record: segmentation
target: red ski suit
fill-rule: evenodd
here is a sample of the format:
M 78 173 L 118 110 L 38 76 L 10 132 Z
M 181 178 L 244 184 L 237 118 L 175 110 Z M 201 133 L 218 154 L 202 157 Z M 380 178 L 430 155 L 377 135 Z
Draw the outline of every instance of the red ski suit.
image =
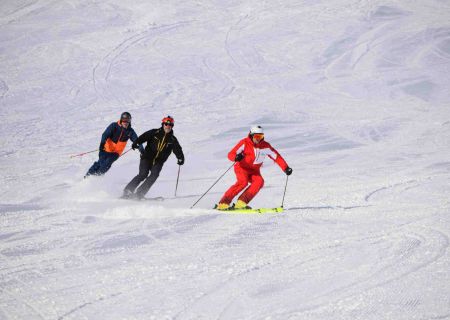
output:
M 237 154 L 243 153 L 244 157 L 241 161 L 235 163 L 234 170 L 238 181 L 227 190 L 220 201 L 220 203 L 230 204 L 234 197 L 247 187 L 247 189 L 242 193 L 238 199 L 248 204 L 256 195 L 263 186 L 264 184 L 264 180 L 260 173 L 260 169 L 263 163 L 265 156 L 267 156 L 276 162 L 284 172 L 288 166 L 286 162 L 278 152 L 267 142 L 263 140 L 256 144 L 255 145 L 249 135 L 248 137 L 241 140 L 228 154 L 229 160 L 234 161 Z

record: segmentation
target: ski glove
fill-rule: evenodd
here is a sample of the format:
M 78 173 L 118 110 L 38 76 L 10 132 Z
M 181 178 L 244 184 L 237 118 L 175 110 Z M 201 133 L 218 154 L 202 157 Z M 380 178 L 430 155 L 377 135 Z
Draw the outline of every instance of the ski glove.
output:
M 140 146 L 135 142 L 133 142 L 132 147 L 133 151 L 134 150 L 138 148 L 140 148 Z
M 244 154 L 242 153 L 240 153 L 235 156 L 235 160 L 233 161 L 237 162 L 241 161 L 244 157 Z
M 181 166 L 182 165 L 184 164 L 184 159 L 178 159 L 177 162 L 177 164 Z
M 291 169 L 293 168 L 287 167 L 284 171 L 288 176 L 292 174 L 293 170 Z

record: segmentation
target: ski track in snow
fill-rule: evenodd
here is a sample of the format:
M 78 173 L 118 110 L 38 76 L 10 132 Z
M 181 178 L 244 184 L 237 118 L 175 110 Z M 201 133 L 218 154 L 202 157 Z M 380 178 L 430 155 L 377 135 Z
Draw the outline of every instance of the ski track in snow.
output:
M 214 318 L 223 318 L 219 316 L 227 311 L 243 292 L 237 288 L 242 287 L 244 291 L 253 286 L 255 282 L 244 278 L 248 276 L 257 277 L 257 273 L 269 273 L 273 270 L 266 269 L 274 268 L 273 272 L 287 274 L 295 270 L 299 270 L 301 266 L 312 262 L 317 263 L 325 259 L 326 251 L 337 251 L 344 252 L 350 249 L 354 243 L 369 242 L 369 246 L 375 246 L 372 250 L 376 251 L 378 247 L 383 247 L 387 243 L 382 239 L 389 235 L 388 239 L 399 238 L 400 242 L 392 244 L 400 246 L 389 264 L 375 267 L 378 269 L 367 275 L 362 276 L 356 281 L 349 283 L 317 296 L 309 296 L 307 302 L 301 303 L 302 307 L 297 307 L 293 310 L 288 312 L 271 314 L 275 319 L 286 319 L 292 317 L 301 317 L 306 312 L 331 304 L 336 300 L 341 300 L 398 280 L 431 264 L 443 256 L 448 248 L 449 240 L 445 234 L 436 230 L 430 230 L 430 235 L 408 234 L 399 233 L 398 230 L 391 230 L 380 235 L 373 235 L 363 238 L 357 238 L 339 239 L 338 243 L 321 243 L 319 247 L 309 248 L 309 260 L 305 261 L 300 260 L 296 257 L 286 257 L 279 261 L 265 263 L 245 270 L 227 279 L 219 286 L 204 294 L 193 302 L 187 309 L 182 310 L 179 314 L 182 318 L 187 315 L 203 314 L 198 311 L 192 312 L 196 305 L 201 306 L 206 314 L 206 308 L 211 308 L 212 303 L 220 306 Z M 407 265 L 406 270 L 399 269 L 406 260 L 415 254 L 419 255 L 416 251 L 427 242 L 431 243 L 432 253 L 428 260 L 419 262 L 415 265 Z M 261 313 L 260 317 L 268 316 L 268 314 Z M 216 303 L 222 299 L 226 299 L 221 303 Z M 233 292 L 234 298 L 228 297 Z M 405 228 L 403 224 L 398 229 Z M 421 250 L 429 250 L 427 247 Z
M 254 1 L 222 3 L 122 3 L 115 0 L 92 4 L 27 1 L 0 4 L 0 25 L 2 29 L 0 99 L 7 129 L 2 132 L 0 212 L 0 319 L 340 319 L 448 319 L 450 315 L 450 218 L 449 110 L 450 52 L 449 4 L 436 0 L 425 3 L 399 1 L 373 2 L 348 0 L 320 3 L 310 0 L 273 5 Z M 140 133 L 159 124 L 161 116 L 169 113 L 176 118 L 175 132 L 186 154 L 177 196 L 173 196 L 175 163 L 172 155 L 147 197 L 164 196 L 164 201 L 127 201 L 118 198 L 125 184 L 137 173 L 138 155 L 131 152 L 116 162 L 105 177 L 82 180 L 83 174 L 96 158 L 96 153 L 69 160 L 66 155 L 96 148 L 101 131 L 125 109 L 133 113 L 133 127 Z M 267 138 L 295 171 L 289 179 L 283 214 L 233 215 L 210 210 L 234 179 L 232 169 L 194 208 L 189 209 L 230 165 L 226 157 L 228 150 L 256 123 L 264 125 Z M 286 180 L 279 168 L 268 161 L 263 170 L 265 186 L 251 204 L 256 207 L 280 205 Z M 92 8 L 103 11 L 93 19 Z M 45 30 L 49 20 L 53 21 L 53 30 Z
M 96 93 L 103 97 L 107 102 L 110 98 L 102 93 L 110 91 L 106 88 L 99 92 L 99 86 L 100 82 L 102 87 L 107 87 L 108 79 L 110 76 L 112 67 L 117 59 L 131 47 L 141 42 L 146 41 L 150 38 L 156 37 L 160 35 L 183 26 L 187 24 L 187 22 L 178 22 L 170 25 L 154 27 L 140 33 L 132 36 L 122 41 L 95 66 L 92 71 L 92 80 L 94 87 Z M 109 95 L 114 95 L 114 93 L 109 93 Z M 115 99 L 119 101 L 121 99 Z

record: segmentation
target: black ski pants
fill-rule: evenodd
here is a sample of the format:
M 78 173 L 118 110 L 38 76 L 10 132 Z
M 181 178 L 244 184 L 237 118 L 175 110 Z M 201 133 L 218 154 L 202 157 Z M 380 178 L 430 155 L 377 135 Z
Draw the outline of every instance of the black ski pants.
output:
M 136 196 L 140 198 L 144 197 L 149 190 L 158 178 L 163 165 L 162 163 L 157 163 L 153 165 L 148 159 L 141 159 L 139 166 L 139 173 L 129 182 L 125 188 L 125 190 L 128 190 L 132 192 L 136 191 Z M 137 187 L 143 181 L 144 181 L 141 186 Z

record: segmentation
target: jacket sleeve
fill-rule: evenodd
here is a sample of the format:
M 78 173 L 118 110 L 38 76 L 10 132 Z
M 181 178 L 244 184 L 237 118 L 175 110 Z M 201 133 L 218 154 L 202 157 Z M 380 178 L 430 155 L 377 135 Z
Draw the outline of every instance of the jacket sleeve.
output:
M 278 152 L 278 151 L 269 144 L 268 144 L 271 151 L 271 154 L 268 154 L 268 157 L 272 159 L 284 172 L 288 166 L 288 165 L 284 159 Z
M 132 130 L 131 128 L 132 132 L 131 130 L 130 140 L 134 143 L 138 138 L 137 134 L 136 133 L 133 128 Z M 139 151 L 142 155 L 144 151 L 145 150 L 142 144 L 140 144 L 139 147 Z
M 101 139 L 101 143 L 99 144 L 103 145 L 105 144 L 107 139 L 111 137 L 112 137 L 115 123 L 111 123 L 106 129 L 103 133 Z
M 154 129 L 147 131 L 141 135 L 134 141 L 133 142 L 139 145 L 143 144 L 142 143 L 151 141 L 151 140 L 155 134 L 156 130 Z
M 244 150 L 244 144 L 245 138 L 241 140 L 233 148 L 228 154 L 228 159 L 231 161 L 235 161 L 235 159 L 236 155 Z
M 131 129 L 130 139 L 133 143 L 134 142 L 136 141 L 138 137 L 134 129 Z
M 183 160 L 184 162 L 184 154 L 182 150 L 182 148 L 177 139 L 174 135 L 173 137 L 174 140 L 173 153 L 176 155 L 177 159 Z

